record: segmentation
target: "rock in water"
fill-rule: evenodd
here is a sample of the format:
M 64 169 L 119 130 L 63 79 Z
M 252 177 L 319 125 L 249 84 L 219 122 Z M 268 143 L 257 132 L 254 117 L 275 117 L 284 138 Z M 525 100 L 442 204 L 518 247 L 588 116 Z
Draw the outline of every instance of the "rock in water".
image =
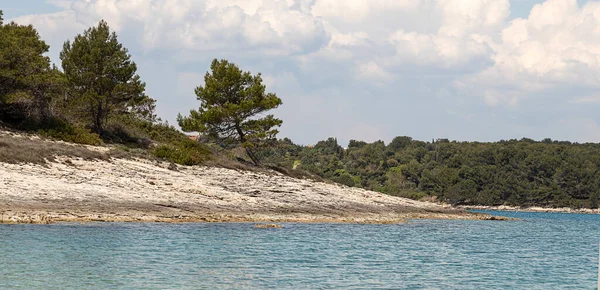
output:
M 274 224 L 255 224 L 255 228 L 283 228 L 283 226 L 282 225 Z

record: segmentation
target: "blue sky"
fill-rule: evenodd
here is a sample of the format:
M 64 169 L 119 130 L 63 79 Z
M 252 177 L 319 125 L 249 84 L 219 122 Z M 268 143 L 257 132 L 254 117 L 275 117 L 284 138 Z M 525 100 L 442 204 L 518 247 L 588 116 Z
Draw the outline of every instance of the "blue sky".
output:
M 285 103 L 273 113 L 284 121 L 279 137 L 288 137 L 300 144 L 312 144 L 329 137 L 336 137 L 344 145 L 351 139 L 374 141 L 379 139 L 389 142 L 393 137 L 405 135 L 422 140 L 440 138 L 483 141 L 528 137 L 535 139 L 549 138 L 579 142 L 600 142 L 600 20 L 600 2 L 594 1 L 560 0 L 399 0 L 395 1 L 375 0 L 154 0 L 150 1 L 94 0 L 15 1 L 2 2 L 6 19 L 34 25 L 51 46 L 50 57 L 56 63 L 62 43 L 102 19 L 107 20 L 138 64 L 139 74 L 147 84 L 147 94 L 158 100 L 158 115 L 174 125 L 176 114 L 199 106 L 192 89 L 204 82 L 202 78 L 213 58 L 223 58 L 233 61 L 243 69 L 262 73 L 269 90 L 278 94 Z

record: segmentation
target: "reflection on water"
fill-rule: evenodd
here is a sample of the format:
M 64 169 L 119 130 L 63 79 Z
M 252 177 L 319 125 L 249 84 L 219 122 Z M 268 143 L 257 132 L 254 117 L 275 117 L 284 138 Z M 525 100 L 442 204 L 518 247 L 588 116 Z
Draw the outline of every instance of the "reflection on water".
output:
M 522 221 L 418 221 L 396 225 L 288 224 L 282 229 L 258 229 L 247 223 L 203 224 L 106 224 L 0 225 L 0 288 L 49 289 L 115 288 L 240 289 L 281 289 L 350 288 L 505 289 L 592 289 L 597 285 L 598 243 L 600 239 L 600 215 L 536 213 L 503 213 L 498 214 L 520 217 Z

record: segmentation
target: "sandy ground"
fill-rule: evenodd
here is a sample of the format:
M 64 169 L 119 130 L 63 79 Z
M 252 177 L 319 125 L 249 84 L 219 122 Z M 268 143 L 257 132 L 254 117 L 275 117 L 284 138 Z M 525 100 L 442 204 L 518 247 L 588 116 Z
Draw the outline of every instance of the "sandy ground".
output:
M 291 178 L 275 172 L 253 172 L 201 166 L 178 166 L 177 170 L 169 170 L 169 163 L 143 160 L 113 159 L 109 161 L 88 161 L 74 158 L 60 157 L 56 161 L 45 165 L 0 163 L 0 223 L 47 223 L 65 221 L 128 221 L 184 222 L 329 222 L 376 223 L 393 223 L 419 218 L 464 219 L 490 219 L 488 215 L 475 214 L 441 205 L 385 195 L 370 191 L 308 180 Z M 89 147 L 102 152 L 107 147 Z

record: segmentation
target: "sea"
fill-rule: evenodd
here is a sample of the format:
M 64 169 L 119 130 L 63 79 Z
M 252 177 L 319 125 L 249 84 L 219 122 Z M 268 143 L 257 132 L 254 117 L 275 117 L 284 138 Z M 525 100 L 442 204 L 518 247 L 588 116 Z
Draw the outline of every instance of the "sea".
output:
M 597 289 L 600 234 L 600 215 L 508 212 L 488 212 L 490 214 L 520 218 L 516 221 L 415 220 L 403 224 L 383 225 L 348 224 L 309 224 L 283 223 L 283 228 L 256 228 L 254 223 L 198 223 L 176 224 L 154 223 L 63 223 L 47 225 L 0 225 L 0 289 Z

